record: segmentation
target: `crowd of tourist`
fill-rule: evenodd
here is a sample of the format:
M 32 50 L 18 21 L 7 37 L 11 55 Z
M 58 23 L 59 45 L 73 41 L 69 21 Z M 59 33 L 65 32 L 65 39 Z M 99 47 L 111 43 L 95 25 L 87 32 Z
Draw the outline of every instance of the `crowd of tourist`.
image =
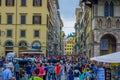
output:
M 42 57 L 36 58 L 37 60 L 37 62 L 34 61 L 25 63 L 26 64 L 21 64 L 18 59 L 16 62 L 10 62 L 6 61 L 4 57 L 2 59 L 1 57 L 0 66 L 2 68 L 1 79 L 4 80 L 64 80 L 60 77 L 64 76 L 64 79 L 67 80 L 112 80 L 109 77 L 111 77 L 111 73 L 108 78 L 106 76 L 105 72 L 109 67 L 107 66 L 106 68 L 106 64 L 102 63 L 98 63 L 94 61 L 90 62 L 86 56 L 84 55 L 82 56 L 65 56 L 59 57 L 61 56 Z M 118 80 L 117 76 L 115 80 Z

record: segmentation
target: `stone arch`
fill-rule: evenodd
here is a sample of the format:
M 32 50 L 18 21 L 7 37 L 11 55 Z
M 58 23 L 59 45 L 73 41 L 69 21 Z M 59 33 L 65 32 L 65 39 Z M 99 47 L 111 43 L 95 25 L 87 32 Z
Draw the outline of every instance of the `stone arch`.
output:
M 26 50 L 27 50 L 27 46 L 28 46 L 26 41 L 22 40 L 23 41 L 20 41 L 18 45 L 19 47 L 19 52 Z
M 104 34 L 100 39 L 100 55 L 102 55 L 110 53 L 116 52 L 117 45 L 117 41 L 116 37 L 112 34 L 111 34 L 107 33 L 109 34 Z
M 5 40 L 4 46 L 14 46 L 14 45 L 13 41 L 9 40 L 7 40 L 6 42 Z
M 32 44 L 32 49 L 41 49 L 41 42 L 36 40 L 37 41 L 33 41 Z
M 28 46 L 26 41 L 23 40 L 19 42 L 18 46 L 21 47 L 27 47 Z
M 113 32 L 104 32 L 106 33 L 101 32 L 99 35 L 98 40 L 99 43 L 100 41 L 100 40 L 102 37 L 103 36 L 107 34 L 110 34 L 114 36 L 116 40 L 118 40 L 118 38 L 119 38 L 117 33 Z M 117 42 L 117 41 L 116 41 L 116 42 Z
M 7 55 L 7 53 L 12 52 L 13 52 L 14 45 L 13 41 L 9 40 L 7 40 L 4 44 L 5 48 L 4 46 L 5 50 L 5 55 Z

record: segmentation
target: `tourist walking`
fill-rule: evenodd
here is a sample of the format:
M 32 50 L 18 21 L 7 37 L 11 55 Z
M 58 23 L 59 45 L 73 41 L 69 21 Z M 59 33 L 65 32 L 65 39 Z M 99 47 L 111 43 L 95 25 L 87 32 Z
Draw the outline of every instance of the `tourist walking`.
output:
M 9 64 L 8 63 L 2 73 L 2 80 L 15 80 L 14 76 L 13 78 L 12 68 L 13 66 Z
M 59 62 L 58 62 L 55 69 L 56 71 L 56 76 L 57 80 L 61 80 L 61 66 Z
M 14 70 L 15 74 L 16 80 L 19 80 L 19 69 L 20 67 L 18 62 L 16 62 L 15 65 L 14 69 L 15 67 L 15 72 Z

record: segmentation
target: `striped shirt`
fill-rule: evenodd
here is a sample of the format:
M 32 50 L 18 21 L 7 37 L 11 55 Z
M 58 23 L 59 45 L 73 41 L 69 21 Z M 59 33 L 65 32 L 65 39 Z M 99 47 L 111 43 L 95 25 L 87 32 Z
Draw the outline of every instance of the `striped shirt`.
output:
M 105 80 L 105 72 L 104 68 L 98 68 L 97 71 L 97 80 Z

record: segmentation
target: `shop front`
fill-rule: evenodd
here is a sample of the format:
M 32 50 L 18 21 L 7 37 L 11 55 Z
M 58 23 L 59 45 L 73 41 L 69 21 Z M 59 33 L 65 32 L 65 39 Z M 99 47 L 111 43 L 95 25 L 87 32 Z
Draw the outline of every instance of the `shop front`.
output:
M 19 56 L 22 57 L 40 57 L 44 56 L 44 53 L 40 50 L 32 49 L 30 50 L 26 50 L 19 53 Z

